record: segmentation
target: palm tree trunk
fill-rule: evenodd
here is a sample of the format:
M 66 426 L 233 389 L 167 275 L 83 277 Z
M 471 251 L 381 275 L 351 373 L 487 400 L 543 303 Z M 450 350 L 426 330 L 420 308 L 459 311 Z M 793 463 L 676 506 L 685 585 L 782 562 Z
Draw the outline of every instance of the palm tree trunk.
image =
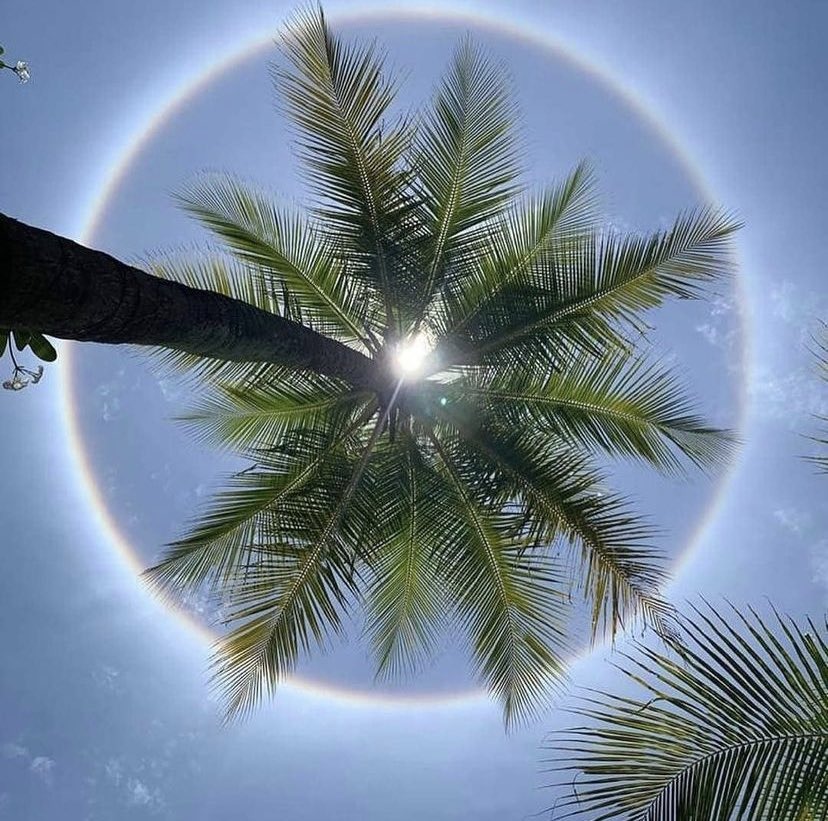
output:
M 165 347 L 206 357 L 232 361 L 267 362 L 305 369 L 342 379 L 356 387 L 383 390 L 386 383 L 375 363 L 359 352 L 292 321 L 261 310 L 237 299 L 153 277 L 106 254 L 0 214 L 0 328 L 28 329 L 58 338 L 112 344 L 133 344 Z

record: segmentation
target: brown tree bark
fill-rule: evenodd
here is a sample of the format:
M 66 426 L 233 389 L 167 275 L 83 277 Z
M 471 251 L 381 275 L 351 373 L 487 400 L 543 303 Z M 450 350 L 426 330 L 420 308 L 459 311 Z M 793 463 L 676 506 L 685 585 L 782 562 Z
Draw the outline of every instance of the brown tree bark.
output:
M 0 214 L 0 328 L 22 328 L 63 339 L 103 343 L 159 346 L 226 361 L 266 362 L 299 368 L 342 379 L 356 387 L 384 391 L 388 381 L 376 363 L 358 351 L 301 325 L 226 296 L 153 277 L 104 253 Z

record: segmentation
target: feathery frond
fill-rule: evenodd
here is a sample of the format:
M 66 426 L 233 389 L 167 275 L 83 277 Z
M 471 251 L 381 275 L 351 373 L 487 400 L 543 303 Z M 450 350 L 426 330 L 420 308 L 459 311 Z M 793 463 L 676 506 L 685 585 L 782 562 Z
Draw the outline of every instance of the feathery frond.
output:
M 574 355 L 560 371 L 508 370 L 486 369 L 466 380 L 461 380 L 462 392 L 477 399 L 490 417 L 495 418 L 505 427 L 530 427 L 538 433 L 562 438 L 573 446 L 588 447 L 615 457 L 630 457 L 643 460 L 659 470 L 674 473 L 682 470 L 681 456 L 702 468 L 717 467 L 725 462 L 732 451 L 733 439 L 729 433 L 712 428 L 694 410 L 675 375 L 657 364 L 611 351 L 599 357 L 581 353 Z
M 413 671 L 428 658 L 443 628 L 450 601 L 440 575 L 439 560 L 443 546 L 441 535 L 445 522 L 446 503 L 442 479 L 425 458 L 414 437 L 404 434 L 387 455 L 387 464 L 382 467 L 383 491 L 379 495 L 376 559 L 371 566 L 371 579 L 366 594 L 366 633 L 375 651 L 378 677 L 394 678 Z
M 488 220 L 510 201 L 517 188 L 518 161 L 513 130 L 514 115 L 512 99 L 501 70 L 467 37 L 456 50 L 452 63 L 437 92 L 432 106 L 420 124 L 412 165 L 418 172 L 418 184 L 426 217 L 425 228 L 428 239 L 424 262 L 427 271 L 423 288 L 423 296 L 426 306 L 442 283 L 442 279 L 451 266 L 458 241 Z
M 546 187 L 535 193 L 513 200 L 507 208 L 478 233 L 476 246 L 461 261 L 433 309 L 440 332 L 450 339 L 459 337 L 463 328 L 474 323 L 476 316 L 503 290 L 534 270 L 543 270 L 554 263 L 560 254 L 560 244 L 586 234 L 596 226 L 594 181 L 588 166 L 582 162 L 561 184 Z
M 822 323 L 819 336 L 814 339 L 816 349 L 814 352 L 816 358 L 819 375 L 824 382 L 828 383 L 828 325 Z M 809 459 L 816 464 L 822 472 L 828 472 L 828 455 L 817 455 Z M 815 442 L 822 446 L 828 446 L 828 432 L 823 432 L 820 436 L 812 437 Z M 817 416 L 817 420 L 823 423 L 828 422 L 828 416 Z
M 582 817 L 620 821 L 797 821 L 802 818 L 823 818 L 828 810 L 828 624 L 818 626 L 809 620 L 804 627 L 777 613 L 768 621 L 750 608 L 746 616 L 730 605 L 728 620 L 709 604 L 681 620 L 688 642 L 675 659 L 640 644 L 636 655 L 625 655 L 624 673 L 643 690 L 639 697 L 623 697 L 601 692 L 574 711 L 591 722 L 549 738 L 548 749 L 564 756 L 553 770 L 579 773 L 559 818 Z
M 252 264 L 251 280 L 262 279 L 259 287 L 281 306 L 283 314 L 297 320 L 341 341 L 369 346 L 365 324 L 366 313 L 371 307 L 364 290 L 348 277 L 347 271 L 319 226 L 302 215 L 274 207 L 272 197 L 228 175 L 211 174 L 200 177 L 183 188 L 176 196 L 182 207 L 216 235 L 239 259 Z M 301 313 L 296 312 L 296 303 L 301 307 Z
M 643 331 L 642 313 L 662 304 L 668 298 L 699 298 L 706 284 L 729 273 L 728 238 L 738 226 L 731 218 L 709 209 L 681 216 L 670 230 L 645 237 L 622 237 L 616 234 L 579 235 L 562 240 L 555 249 L 555 256 L 515 277 L 510 285 L 500 289 L 475 313 L 475 321 L 447 338 L 445 361 L 471 364 L 517 362 L 523 358 L 540 356 L 554 367 L 560 367 L 559 358 L 576 350 L 599 353 L 611 346 L 629 349 L 632 345 L 622 331 Z
M 431 439 L 446 476 L 444 531 L 446 569 L 460 620 L 469 636 L 480 677 L 501 701 L 506 725 L 533 715 L 553 688 L 560 683 L 564 668 L 566 593 L 566 581 L 558 566 L 548 555 L 527 555 L 518 517 L 494 505 L 487 498 L 477 498 L 448 447 L 432 434 Z
M 273 76 L 289 117 L 298 126 L 301 155 L 310 183 L 320 198 L 319 213 L 334 228 L 340 254 L 351 262 L 350 276 L 368 280 L 383 300 L 386 327 L 398 327 L 396 314 L 395 238 L 400 229 L 400 223 L 410 206 L 402 163 L 411 138 L 409 125 L 390 114 L 395 95 L 395 83 L 385 75 L 383 55 L 373 46 L 364 47 L 346 44 L 330 32 L 321 10 L 300 12 L 286 27 L 281 46 L 290 66 L 274 66 Z

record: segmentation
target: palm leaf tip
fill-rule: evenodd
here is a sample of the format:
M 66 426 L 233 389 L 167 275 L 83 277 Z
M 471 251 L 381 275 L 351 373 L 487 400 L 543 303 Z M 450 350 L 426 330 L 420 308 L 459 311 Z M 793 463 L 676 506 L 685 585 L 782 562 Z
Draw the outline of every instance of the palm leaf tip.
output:
M 636 655 L 626 656 L 625 674 L 639 685 L 641 696 L 623 697 L 605 693 L 583 702 L 575 711 L 589 723 L 551 737 L 547 749 L 561 754 L 556 769 L 579 772 L 576 790 L 565 802 L 569 817 L 644 819 L 729 821 L 733 818 L 795 820 L 816 808 L 828 809 L 828 648 L 825 630 L 808 621 L 801 625 L 775 612 L 768 620 L 750 608 L 743 614 L 730 605 L 727 618 L 710 605 L 693 606 L 681 622 L 687 640 L 679 658 L 668 657 L 640 644 Z
M 813 347 L 810 351 L 815 360 L 819 376 L 823 381 L 828 382 L 828 324 L 822 321 L 818 332 L 812 338 Z M 820 434 L 808 437 L 824 452 L 806 457 L 811 462 L 822 472 L 828 472 L 828 455 L 823 451 L 828 444 L 828 431 L 824 427 Z M 828 422 L 828 416 L 821 414 L 815 414 L 815 420 L 823 424 Z

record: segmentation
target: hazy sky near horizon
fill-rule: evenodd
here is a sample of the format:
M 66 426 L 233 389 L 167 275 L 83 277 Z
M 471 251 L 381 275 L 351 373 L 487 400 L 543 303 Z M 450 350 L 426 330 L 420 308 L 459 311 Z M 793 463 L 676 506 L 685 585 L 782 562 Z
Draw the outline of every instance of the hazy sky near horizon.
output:
M 683 553 L 715 496 L 720 500 L 669 592 L 676 603 L 701 595 L 765 608 L 768 600 L 792 616 L 821 615 L 828 605 L 828 539 L 825 482 L 801 457 L 813 451 L 814 413 L 828 413 L 828 399 L 806 348 L 821 319 L 828 320 L 828 292 L 822 260 L 828 201 L 828 103 L 820 86 L 828 71 L 828 7 L 818 2 L 740 4 L 735 2 L 514 2 L 431 4 L 432 15 L 401 19 L 336 15 L 381 4 L 327 3 L 333 24 L 347 36 L 377 36 L 405 75 L 404 104 L 426 99 L 457 38 L 468 30 L 509 66 L 526 135 L 527 177 L 535 184 L 560 176 L 585 156 L 594 167 L 608 220 L 632 229 L 656 227 L 683 209 L 711 198 L 744 220 L 737 244 L 738 281 L 705 304 L 677 306 L 652 317 L 664 356 L 677 359 L 706 412 L 719 424 L 736 425 L 744 444 L 731 476 L 668 481 L 621 469 L 617 480 L 666 531 L 664 547 L 674 558 Z M 483 697 L 417 706 L 384 705 L 358 643 L 302 668 L 313 680 L 359 691 L 365 703 L 289 686 L 244 724 L 224 728 L 207 684 L 208 643 L 147 594 L 102 527 L 68 443 L 60 358 L 37 387 L 0 397 L 2 564 L 0 575 L 0 818 L 54 820 L 274 818 L 294 820 L 524 819 L 555 801 L 540 772 L 543 734 L 568 722 L 555 705 L 538 723 L 506 736 L 496 706 Z M 0 31 L 7 58 L 29 60 L 33 79 L 25 86 L 0 71 L 0 212 L 79 239 L 128 260 L 204 238 L 173 206 L 170 193 L 203 169 L 230 170 L 294 198 L 302 195 L 286 129 L 275 109 L 267 71 L 270 50 L 253 52 L 191 97 L 141 146 L 90 233 L 88 219 L 118 160 L 189 78 L 278 28 L 292 4 L 182 0 L 133 4 L 47 0 L 17 7 Z M 74 346 L 72 378 L 84 447 L 108 509 L 145 567 L 214 485 L 227 461 L 193 445 L 170 418 L 186 405 L 187 393 L 126 351 Z M 454 692 L 474 685 L 450 643 L 432 668 L 402 691 Z M 605 648 L 574 665 L 573 686 L 618 687 Z M 555 39 L 573 58 L 515 35 L 515 29 Z M 440 9 L 467 13 L 463 21 L 432 12 Z

